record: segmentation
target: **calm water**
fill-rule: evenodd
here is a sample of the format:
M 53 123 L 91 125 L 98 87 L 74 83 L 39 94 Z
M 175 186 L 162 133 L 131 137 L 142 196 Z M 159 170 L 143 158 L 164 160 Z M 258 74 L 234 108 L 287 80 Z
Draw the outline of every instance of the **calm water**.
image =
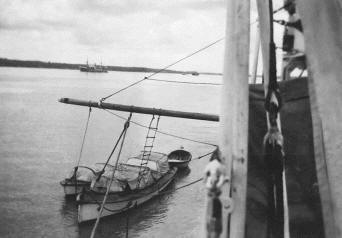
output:
M 61 97 L 68 97 L 89 100 L 97 100 L 147 75 L 134 73 L 110 72 L 106 74 L 89 74 L 71 70 L 15 68 L 0 68 L 0 237 L 89 237 L 94 223 L 77 225 L 77 210 L 74 202 L 66 200 L 59 182 L 67 175 L 76 162 L 79 153 L 88 112 L 88 108 L 61 104 L 56 101 Z M 125 237 L 127 217 L 129 237 L 198 237 L 202 230 L 205 198 L 205 191 L 202 182 L 154 199 L 132 211 L 103 219 L 98 228 L 97 237 Z M 109 102 L 196 112 L 218 113 L 219 86 L 172 84 L 151 81 L 142 83 L 107 100 Z M 106 159 L 123 127 L 124 121 L 102 110 L 94 109 L 92 113 L 82 158 L 81 164 L 90 165 L 96 162 L 102 162 Z M 193 139 L 217 144 L 217 123 L 171 118 L 161 118 L 159 130 Z M 214 150 L 211 146 L 190 142 L 159 134 L 157 137 L 155 150 L 166 153 L 183 146 L 195 157 Z M 142 149 L 146 130 L 132 124 L 129 129 L 122 157 L 123 159 L 136 154 Z M 176 180 L 168 189 L 186 184 L 201 177 L 208 158 L 191 162 L 190 171 L 180 174 Z M 192 76 L 160 74 L 153 78 L 187 81 L 194 80 L 201 82 L 219 82 L 220 78 L 216 76 Z M 147 125 L 151 116 L 138 115 L 134 114 L 132 120 Z M 126 117 L 128 113 L 116 113 Z

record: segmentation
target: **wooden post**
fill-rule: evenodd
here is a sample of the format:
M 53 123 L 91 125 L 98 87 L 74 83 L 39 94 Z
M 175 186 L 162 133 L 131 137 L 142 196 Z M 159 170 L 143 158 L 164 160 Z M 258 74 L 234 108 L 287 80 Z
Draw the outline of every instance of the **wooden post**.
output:
M 243 238 L 245 233 L 246 200 L 247 192 L 247 163 L 248 133 L 248 105 L 249 103 L 248 78 L 249 56 L 250 0 L 228 0 L 226 24 L 225 53 L 223 81 L 224 82 L 221 99 L 222 103 L 221 112 L 221 133 L 220 148 L 222 155 L 222 161 L 225 166 L 228 176 L 230 175 L 231 181 L 230 185 L 231 187 L 233 203 L 233 210 L 229 221 L 229 215 L 227 210 L 223 208 L 223 232 L 221 237 L 226 237 Z M 230 196 L 229 191 L 229 185 L 225 184 L 223 189 L 222 198 Z
M 319 188 L 322 204 L 325 234 L 327 238 L 330 237 L 334 238 L 341 237 L 342 233 L 342 178 L 341 174 L 342 168 L 342 90 L 341 70 L 342 62 L 342 2 L 334 0 L 297 0 L 297 4 L 300 16 L 302 20 L 308 68 L 312 77 L 309 77 L 310 89 L 310 98 L 314 115 L 314 119 L 319 122 L 314 125 L 315 145 L 315 155 Z

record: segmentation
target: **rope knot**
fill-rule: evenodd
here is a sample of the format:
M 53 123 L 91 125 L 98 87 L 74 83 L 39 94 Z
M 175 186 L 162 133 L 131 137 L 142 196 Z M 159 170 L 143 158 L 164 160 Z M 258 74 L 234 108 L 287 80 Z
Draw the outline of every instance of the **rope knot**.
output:
M 273 147 L 277 145 L 283 147 L 283 144 L 284 140 L 282 135 L 278 128 L 278 127 L 271 126 L 264 138 L 264 145 L 266 146 L 268 144 L 272 145 Z
M 282 102 L 281 95 L 279 89 L 271 89 L 269 90 L 268 90 L 265 101 L 265 110 L 269 112 L 269 113 L 273 113 L 277 114 L 280 110 L 282 106 Z

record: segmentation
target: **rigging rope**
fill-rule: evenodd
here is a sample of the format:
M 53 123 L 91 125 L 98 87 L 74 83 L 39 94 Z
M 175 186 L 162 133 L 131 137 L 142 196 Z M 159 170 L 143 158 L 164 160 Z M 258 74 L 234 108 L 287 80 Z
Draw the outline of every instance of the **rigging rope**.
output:
M 73 176 L 75 180 L 75 193 L 77 193 L 78 187 L 77 173 L 79 166 L 83 151 L 83 149 L 87 132 L 90 119 L 91 112 L 92 110 L 90 106 L 89 109 L 88 116 L 87 120 L 85 130 L 83 137 L 83 138 L 80 151 L 78 160 L 75 167 L 74 168 L 74 172 Z
M 169 133 L 158 130 L 156 130 L 157 133 L 176 138 L 189 141 L 196 143 L 212 146 L 217 147 L 217 145 L 207 142 L 200 141 L 191 139 L 184 137 L 179 136 Z M 121 119 L 127 120 L 124 117 L 110 111 L 106 109 L 102 108 L 105 111 Z M 130 121 L 131 123 L 144 128 L 148 128 L 148 126 L 146 126 L 134 121 Z
M 102 102 L 111 97 L 127 89 L 144 81 L 149 79 L 151 77 L 175 65 L 180 62 L 185 60 L 202 51 L 218 43 L 224 39 L 226 38 L 224 37 L 221 38 L 209 44 L 190 54 L 170 64 L 159 70 L 147 76 L 142 79 L 135 82 L 107 96 L 100 99 L 100 102 Z M 288 3 L 284 5 L 276 10 L 273 11 L 273 15 L 274 14 L 285 8 L 290 4 Z M 254 23 L 258 22 L 258 20 L 257 18 L 254 22 L 250 23 L 250 25 L 254 24 Z
M 90 106 L 89 109 L 86 125 L 84 133 L 82 142 L 80 151 L 78 160 L 76 164 L 75 168 L 79 166 L 83 151 L 83 149 L 84 145 L 87 132 L 90 119 L 92 109 L 91 108 Z
M 129 119 L 125 119 L 126 121 L 124 125 L 124 127 L 118 139 L 117 140 L 115 145 L 103 167 L 103 169 L 102 169 L 97 177 L 97 181 L 98 181 L 104 172 L 106 167 L 108 164 L 113 154 L 116 149 L 118 144 L 122 137 L 123 136 L 125 135 L 127 129 L 128 129 L 132 113 L 131 113 L 129 117 Z
M 100 212 L 99 210 L 98 216 L 92 231 L 90 238 L 94 238 L 96 231 L 98 225 L 107 199 L 112 183 L 114 179 L 115 172 L 117 168 L 120 157 L 125 139 L 126 137 L 127 130 L 129 126 L 129 122 L 131 118 L 132 114 L 131 112 L 125 124 L 124 129 L 125 127 L 121 143 L 118 154 L 114 169 L 113 170 L 110 182 L 108 186 L 107 187 L 106 193 L 102 202 Z
M 196 51 L 180 59 L 153 73 L 147 76 L 142 79 L 131 84 L 126 87 L 119 90 L 105 97 L 100 100 L 102 102 L 107 99 L 129 88 L 144 81 L 157 74 L 175 65 L 180 62 L 185 60 L 202 51 L 216 44 L 224 39 L 224 37 L 223 37 L 211 43 Z
M 155 79 L 149 78 L 148 81 L 156 81 L 163 82 L 172 83 L 187 84 L 202 85 L 222 85 L 222 83 L 207 83 L 195 82 L 179 81 L 165 80 L 159 79 Z
M 270 237 L 284 238 L 284 198 L 283 191 L 284 193 L 283 182 L 284 162 L 283 141 L 283 137 L 280 129 L 279 112 L 282 106 L 282 102 L 276 75 L 276 58 L 275 53 L 276 49 L 273 36 L 273 14 L 269 14 L 270 33 L 269 37 L 269 73 L 268 82 L 265 82 L 266 97 L 265 100 L 265 109 L 268 115 L 267 120 L 268 130 L 264 138 L 264 157 L 266 164 L 267 174 L 268 210 L 268 220 L 267 237 L 272 238 Z M 269 12 L 272 12 L 272 0 L 269 0 Z

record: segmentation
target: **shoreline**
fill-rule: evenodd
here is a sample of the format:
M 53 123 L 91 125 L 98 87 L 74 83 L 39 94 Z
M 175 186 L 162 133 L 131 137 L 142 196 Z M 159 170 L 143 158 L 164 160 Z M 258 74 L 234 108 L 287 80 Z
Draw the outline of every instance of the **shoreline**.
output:
M 81 66 L 86 66 L 86 64 L 76 64 L 66 63 L 50 62 L 31 60 L 20 60 L 14 59 L 0 58 L 0 67 L 12 67 L 35 68 L 58 69 L 64 69 L 79 70 Z M 170 70 L 163 70 L 155 68 L 142 67 L 132 66 L 133 67 L 127 66 L 104 66 L 108 71 L 127 72 L 138 72 L 153 73 L 161 71 L 161 73 L 170 73 L 187 75 L 191 75 L 198 76 L 199 74 L 210 75 L 223 75 L 219 73 L 215 73 L 203 72 L 203 73 L 192 70 L 193 71 Z

